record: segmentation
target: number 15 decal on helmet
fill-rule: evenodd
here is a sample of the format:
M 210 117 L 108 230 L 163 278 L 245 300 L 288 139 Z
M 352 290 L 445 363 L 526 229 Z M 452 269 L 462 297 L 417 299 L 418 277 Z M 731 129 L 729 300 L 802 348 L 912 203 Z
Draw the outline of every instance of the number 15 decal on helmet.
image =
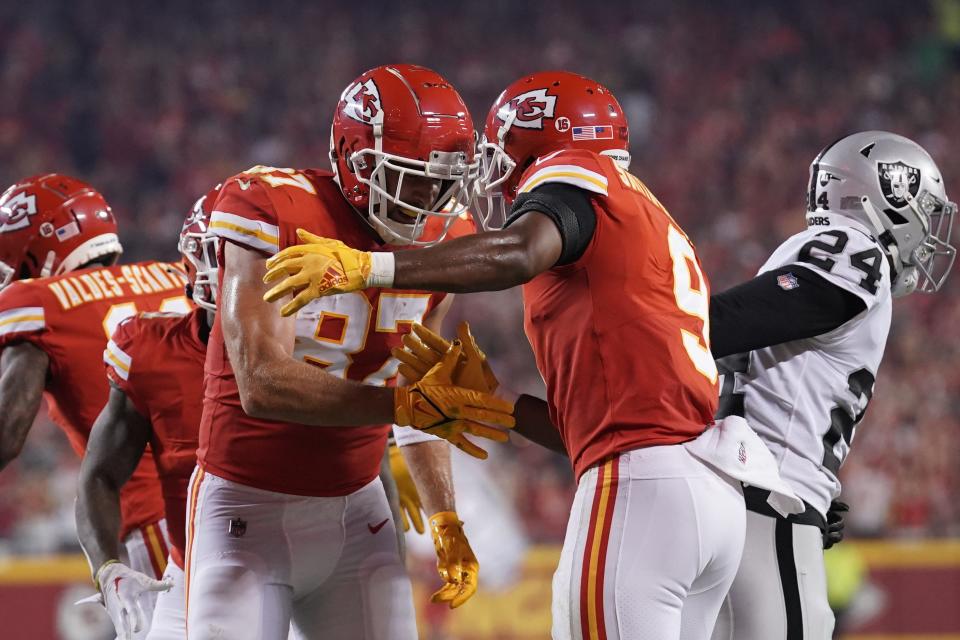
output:
M 610 91 L 598 83 L 580 75 L 562 71 L 548 71 L 529 75 L 509 85 L 494 103 L 488 115 L 479 149 L 481 165 L 473 211 L 478 224 L 485 229 L 497 229 L 503 227 L 509 207 L 516 197 L 520 180 L 527 168 L 539 158 L 566 149 L 583 149 L 611 157 L 622 169 L 628 169 L 630 161 L 628 128 L 626 118 L 617 100 Z

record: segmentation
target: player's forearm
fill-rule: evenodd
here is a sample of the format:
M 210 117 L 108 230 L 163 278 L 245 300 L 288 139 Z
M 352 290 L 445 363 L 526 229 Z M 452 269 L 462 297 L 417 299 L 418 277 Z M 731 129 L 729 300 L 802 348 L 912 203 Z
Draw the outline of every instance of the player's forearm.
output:
M 281 356 L 270 362 L 245 365 L 237 374 L 242 405 L 246 413 L 257 418 L 286 421 L 317 426 L 365 426 L 394 422 L 394 389 L 372 386 L 332 376 L 309 364 L 298 362 L 287 356 Z
M 529 241 L 523 234 L 508 230 L 485 233 L 462 237 L 421 250 L 396 252 L 393 287 L 401 289 L 420 289 L 459 293 L 507 289 L 527 282 L 542 270 L 532 258 Z
M 105 561 L 119 558 L 119 534 L 121 523 L 120 500 L 120 488 L 103 474 L 82 473 L 75 510 L 76 524 L 79 541 L 90 563 L 91 571 L 95 572 Z
M 40 408 L 49 362 L 48 355 L 28 342 L 6 348 L 2 355 L 2 374 L 0 378 L 0 446 L 0 471 L 18 456 L 22 449 L 31 426 Z
M 529 440 L 541 446 L 566 456 L 568 454 L 559 432 L 550 419 L 547 403 L 542 399 L 524 394 L 517 399 L 514 412 L 516 423 L 515 431 Z
M 400 448 L 417 488 L 426 514 L 431 515 L 445 511 L 456 511 L 455 498 L 450 457 L 450 446 L 445 440 L 435 440 L 408 445 Z

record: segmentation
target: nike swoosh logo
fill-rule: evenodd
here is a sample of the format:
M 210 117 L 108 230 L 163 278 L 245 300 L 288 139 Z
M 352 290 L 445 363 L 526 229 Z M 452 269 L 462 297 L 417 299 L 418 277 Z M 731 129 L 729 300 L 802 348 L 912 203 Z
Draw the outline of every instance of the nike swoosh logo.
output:
M 239 179 L 237 179 L 237 183 L 238 183 L 242 190 L 248 190 L 250 186 L 250 182 Z
M 551 159 L 563 151 L 561 150 L 536 159 L 535 164 L 536 166 Z
M 377 534 L 381 528 L 388 522 L 389 518 L 388 518 L 383 520 L 383 521 L 376 525 L 372 525 L 368 523 L 368 528 L 371 534 Z
M 941 180 L 939 177 L 935 176 L 931 176 L 934 181 L 938 184 L 942 181 Z

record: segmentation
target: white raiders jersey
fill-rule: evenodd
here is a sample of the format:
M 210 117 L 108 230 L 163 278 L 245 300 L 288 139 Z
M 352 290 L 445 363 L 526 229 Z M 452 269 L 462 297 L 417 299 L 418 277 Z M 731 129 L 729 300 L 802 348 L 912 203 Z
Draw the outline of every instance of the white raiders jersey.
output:
M 770 449 L 778 463 L 780 474 L 798 496 L 825 516 L 831 502 L 841 492 L 837 473 L 850 449 L 856 425 L 863 416 L 872 393 L 891 322 L 892 300 L 890 266 L 878 243 L 861 227 L 853 225 L 812 227 L 784 241 L 757 273 L 797 265 L 862 298 L 867 309 L 829 333 L 719 359 L 721 399 L 717 419 L 733 414 L 743 416 Z M 778 285 L 787 290 L 801 285 L 788 274 L 779 277 Z

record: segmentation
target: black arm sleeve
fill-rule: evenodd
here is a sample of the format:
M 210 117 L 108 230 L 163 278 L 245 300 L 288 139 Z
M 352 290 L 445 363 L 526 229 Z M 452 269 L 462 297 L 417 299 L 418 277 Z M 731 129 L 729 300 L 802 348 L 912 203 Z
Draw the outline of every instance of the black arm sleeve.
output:
M 506 226 L 514 222 L 527 212 L 538 211 L 550 217 L 556 225 L 560 233 L 562 241 L 562 251 L 556 265 L 571 264 L 581 257 L 592 239 L 596 225 L 596 216 L 589 193 L 583 189 L 569 185 L 557 183 L 548 183 L 518 197 L 513 204 Z
M 840 326 L 866 309 L 866 304 L 860 297 L 832 283 L 803 267 L 792 265 L 767 272 L 710 298 L 711 349 L 715 358 L 762 348 L 824 334 Z M 778 276 L 791 274 L 797 279 L 797 286 L 786 291 L 778 282 Z

